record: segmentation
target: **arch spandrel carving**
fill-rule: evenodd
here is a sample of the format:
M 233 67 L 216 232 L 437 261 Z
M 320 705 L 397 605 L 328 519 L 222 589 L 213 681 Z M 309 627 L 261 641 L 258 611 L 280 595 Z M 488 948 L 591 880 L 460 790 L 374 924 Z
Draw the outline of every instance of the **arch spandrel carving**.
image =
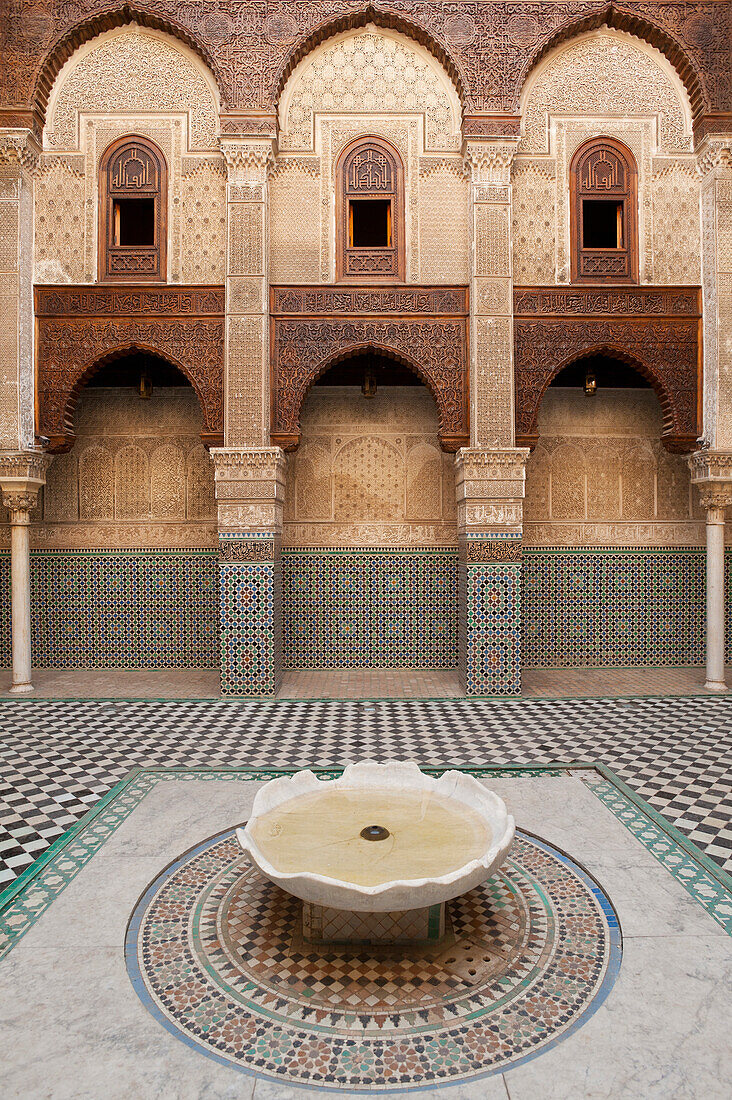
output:
M 514 293 L 514 360 L 516 403 L 516 445 L 533 447 L 537 443 L 539 406 L 546 389 L 561 370 L 579 359 L 606 354 L 636 368 L 651 384 L 659 400 L 663 416 L 662 443 L 669 452 L 693 452 L 701 431 L 701 304 L 699 287 L 669 287 L 574 287 L 517 288 Z
M 365 351 L 374 352 L 402 363 L 420 377 L 435 398 L 440 418 L 439 440 L 444 451 L 453 452 L 469 444 L 469 404 L 467 358 L 467 287 L 358 287 L 339 285 L 335 287 L 272 287 L 271 360 L 271 443 L 290 451 L 298 447 L 300 439 L 300 414 L 306 394 L 315 381 L 335 363 Z
M 143 351 L 160 356 L 181 371 L 193 387 L 201 405 L 203 422 L 201 438 L 206 447 L 223 444 L 224 296 L 222 286 L 171 287 L 54 287 L 36 287 L 38 432 L 49 439 L 50 453 L 69 452 L 75 440 L 73 422 L 76 403 L 83 386 L 103 364 L 133 351 Z

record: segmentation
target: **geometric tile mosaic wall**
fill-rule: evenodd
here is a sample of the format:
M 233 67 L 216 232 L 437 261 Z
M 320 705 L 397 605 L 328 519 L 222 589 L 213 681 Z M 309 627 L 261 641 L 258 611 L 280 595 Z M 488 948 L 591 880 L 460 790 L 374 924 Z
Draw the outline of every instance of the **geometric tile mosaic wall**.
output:
M 218 667 L 219 599 L 218 554 L 216 550 L 90 551 L 32 551 L 30 563 L 33 665 L 37 667 Z M 0 573 L 2 664 L 10 664 L 9 553 L 5 552 Z
M 317 549 L 283 551 L 283 598 L 284 664 L 286 668 L 311 667 L 386 667 L 449 668 L 457 666 L 457 605 L 458 555 L 456 550 L 428 550 L 370 549 L 341 551 Z
M 699 549 L 606 549 L 525 549 L 523 561 L 523 668 L 663 666 L 700 665 L 704 660 L 705 581 L 705 552 Z M 730 645 L 729 599 L 727 637 Z

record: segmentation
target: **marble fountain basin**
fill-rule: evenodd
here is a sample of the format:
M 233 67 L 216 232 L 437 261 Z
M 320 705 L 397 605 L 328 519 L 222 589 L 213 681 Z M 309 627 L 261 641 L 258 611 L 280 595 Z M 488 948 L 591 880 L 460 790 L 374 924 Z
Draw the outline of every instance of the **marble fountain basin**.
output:
M 264 876 L 304 902 L 351 912 L 395 912 L 437 905 L 465 893 L 491 876 L 507 857 L 516 827 L 501 798 L 472 777 L 451 770 L 436 778 L 425 775 L 415 763 L 362 763 L 348 765 L 339 779 L 322 781 L 309 769 L 270 781 L 257 793 L 247 825 L 236 832 L 241 846 Z

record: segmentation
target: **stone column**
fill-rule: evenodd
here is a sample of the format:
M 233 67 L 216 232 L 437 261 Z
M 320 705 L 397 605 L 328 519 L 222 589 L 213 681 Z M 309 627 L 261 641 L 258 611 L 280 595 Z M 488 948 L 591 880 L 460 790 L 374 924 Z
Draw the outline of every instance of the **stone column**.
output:
M 459 598 L 459 664 L 462 686 L 468 696 L 515 696 L 521 694 L 520 624 L 522 526 L 522 506 L 525 482 L 525 465 L 529 450 L 524 448 L 484 449 L 460 449 L 456 457 L 459 547 L 460 551 Z
M 45 483 L 45 475 L 50 459 L 40 451 L 0 453 L 0 483 L 3 504 L 8 509 L 11 527 L 11 606 L 12 682 L 10 693 L 23 694 L 34 691 L 31 676 L 31 608 L 29 542 L 30 512 L 37 505 L 39 488 Z
M 706 660 L 706 687 L 711 690 L 722 692 L 727 690 L 725 672 L 725 631 L 726 609 L 725 560 L 725 508 L 732 503 L 732 453 L 702 450 L 691 456 L 689 462 L 693 483 L 698 487 L 701 504 L 706 513 L 706 619 L 705 638 Z
M 220 553 L 221 691 L 223 695 L 250 696 L 275 696 L 280 687 L 282 672 L 281 543 L 285 484 L 285 456 L 281 448 L 257 447 L 248 449 L 220 448 L 211 450 L 215 471 Z

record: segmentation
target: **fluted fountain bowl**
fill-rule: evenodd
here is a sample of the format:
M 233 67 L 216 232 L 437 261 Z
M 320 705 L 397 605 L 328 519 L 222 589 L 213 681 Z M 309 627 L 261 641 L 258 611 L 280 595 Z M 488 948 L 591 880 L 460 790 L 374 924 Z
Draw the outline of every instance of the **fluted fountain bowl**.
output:
M 264 876 L 298 898 L 317 905 L 358 912 L 382 912 L 411 910 L 439 904 L 466 892 L 491 876 L 508 856 L 516 827 L 501 798 L 472 777 L 452 770 L 435 779 L 424 774 L 415 763 L 362 763 L 348 765 L 339 779 L 322 781 L 309 769 L 270 781 L 256 794 L 250 819 L 236 834 L 243 849 Z

